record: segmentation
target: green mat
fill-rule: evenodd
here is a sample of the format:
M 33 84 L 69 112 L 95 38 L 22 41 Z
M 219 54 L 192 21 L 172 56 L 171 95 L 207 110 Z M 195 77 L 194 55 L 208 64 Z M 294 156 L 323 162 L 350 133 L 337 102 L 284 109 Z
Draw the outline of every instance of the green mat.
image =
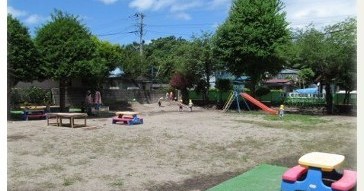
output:
M 274 166 L 266 164 L 262 164 L 249 171 L 242 174 L 226 181 L 212 188 L 208 189 L 208 191 L 280 191 L 280 187 L 282 175 L 287 169 L 286 167 Z

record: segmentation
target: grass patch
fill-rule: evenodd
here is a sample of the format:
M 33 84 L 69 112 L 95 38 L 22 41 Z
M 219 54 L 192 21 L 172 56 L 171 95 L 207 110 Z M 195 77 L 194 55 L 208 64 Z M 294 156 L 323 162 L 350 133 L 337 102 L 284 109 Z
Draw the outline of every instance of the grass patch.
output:
M 63 180 L 63 186 L 69 186 L 73 184 L 78 181 L 80 181 L 83 179 L 79 176 L 74 176 L 70 177 L 65 177 Z
M 50 164 L 52 165 L 47 165 L 40 168 L 36 170 L 36 171 L 37 174 L 41 174 L 53 172 L 57 172 L 58 173 L 64 170 L 64 169 L 61 165 L 55 164 Z
M 275 115 L 267 115 L 262 118 L 268 121 L 275 121 L 292 122 L 299 122 L 305 124 L 305 125 L 310 124 L 315 124 L 324 123 L 328 121 L 320 118 L 321 117 L 307 115 L 291 114 L 285 114 L 283 118 L 279 118 L 279 116 Z
M 280 128 L 293 130 L 297 129 L 302 130 L 312 130 L 318 128 L 318 124 L 321 125 L 326 123 L 329 121 L 322 118 L 315 116 L 306 115 L 292 114 L 286 114 L 283 118 L 279 118 L 279 116 L 275 115 L 269 115 L 266 114 L 262 115 L 256 115 L 256 117 L 252 116 L 245 117 L 238 119 L 234 120 L 243 123 L 253 124 L 259 126 L 267 128 Z
M 119 178 L 115 180 L 110 184 L 110 185 L 114 187 L 121 187 L 125 184 L 124 183 L 123 179 Z

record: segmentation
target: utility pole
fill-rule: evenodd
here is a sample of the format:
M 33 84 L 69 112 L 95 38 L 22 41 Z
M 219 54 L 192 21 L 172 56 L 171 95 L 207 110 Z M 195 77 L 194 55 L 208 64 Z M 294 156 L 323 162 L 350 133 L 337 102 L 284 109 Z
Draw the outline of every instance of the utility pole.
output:
M 142 13 L 136 13 L 135 12 L 134 17 L 139 20 L 138 21 L 137 28 L 138 28 L 137 31 L 135 31 L 139 36 L 139 46 L 140 56 L 144 55 L 143 54 L 143 46 L 144 42 L 143 38 L 144 32 L 144 19 L 145 15 Z

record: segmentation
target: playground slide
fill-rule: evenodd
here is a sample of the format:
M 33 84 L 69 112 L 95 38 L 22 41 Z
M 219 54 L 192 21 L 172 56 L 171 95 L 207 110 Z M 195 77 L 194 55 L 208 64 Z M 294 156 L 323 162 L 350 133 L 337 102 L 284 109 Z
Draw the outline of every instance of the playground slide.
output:
M 246 93 L 241 93 L 240 95 L 244 98 L 260 108 L 265 111 L 271 114 L 278 114 L 278 111 L 270 108 L 265 105 L 248 94 Z

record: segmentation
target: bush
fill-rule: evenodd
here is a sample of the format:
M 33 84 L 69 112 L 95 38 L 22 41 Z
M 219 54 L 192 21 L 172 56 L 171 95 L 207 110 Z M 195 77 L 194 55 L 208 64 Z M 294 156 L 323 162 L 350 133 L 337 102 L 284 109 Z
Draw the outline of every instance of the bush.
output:
M 257 88 L 256 92 L 256 96 L 258 97 L 266 95 L 270 93 L 270 89 L 268 87 L 264 86 L 261 86 Z
M 233 89 L 233 86 L 230 80 L 228 79 L 217 79 L 216 82 L 215 86 L 216 88 L 217 89 L 223 92 L 228 91 Z
M 40 88 L 36 87 L 29 87 L 31 88 L 23 89 L 17 89 L 13 88 L 10 93 L 11 98 L 10 101 L 12 107 L 16 107 L 20 105 L 49 105 L 52 101 L 52 95 L 50 90 L 44 90 Z

